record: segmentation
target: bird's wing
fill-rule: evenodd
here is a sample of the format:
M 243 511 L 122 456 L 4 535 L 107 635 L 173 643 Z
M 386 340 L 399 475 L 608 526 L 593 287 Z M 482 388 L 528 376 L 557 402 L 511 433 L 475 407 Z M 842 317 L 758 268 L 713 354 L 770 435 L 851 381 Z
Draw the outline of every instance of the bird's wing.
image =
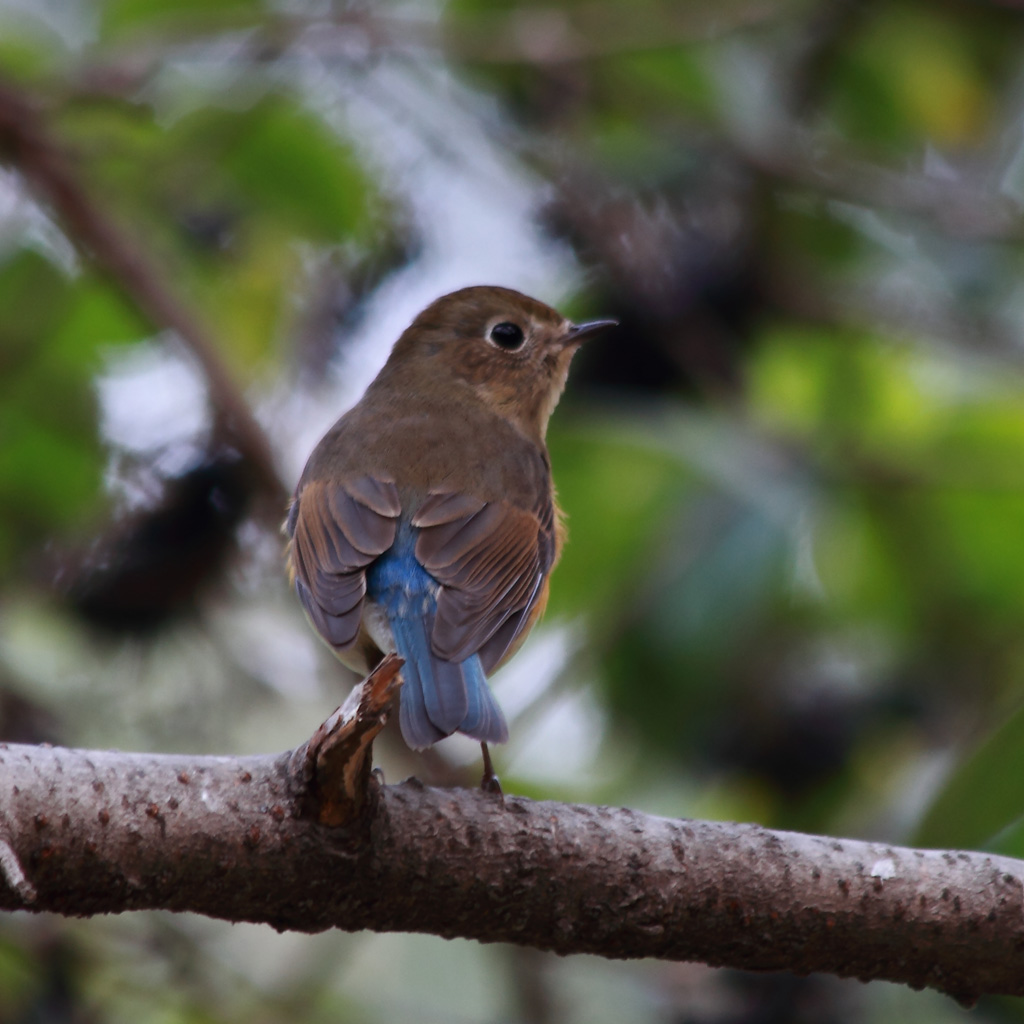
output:
M 432 639 L 433 651 L 442 659 L 459 662 L 477 652 L 487 673 L 495 666 L 528 623 L 555 557 L 554 507 L 550 494 L 544 494 L 533 511 L 502 501 L 487 502 L 462 492 L 432 492 L 414 513 L 411 524 L 419 530 L 414 553 L 421 564 L 441 584 Z
M 297 592 L 308 615 L 321 636 L 333 646 L 343 648 L 352 644 L 358 635 L 366 586 L 365 567 L 394 544 L 401 506 L 397 489 L 392 481 L 363 476 L 340 482 L 311 481 L 303 487 L 294 505 L 287 524 L 292 534 L 291 557 Z

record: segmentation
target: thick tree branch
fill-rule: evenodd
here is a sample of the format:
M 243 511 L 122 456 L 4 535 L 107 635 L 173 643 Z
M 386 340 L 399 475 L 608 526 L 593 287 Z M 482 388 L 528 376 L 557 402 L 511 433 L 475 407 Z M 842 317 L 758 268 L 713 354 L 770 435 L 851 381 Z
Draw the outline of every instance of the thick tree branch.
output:
M 565 954 L 583 952 L 618 958 L 654 957 L 762 970 L 816 971 L 935 987 L 967 1002 L 984 993 L 1024 994 L 1024 862 L 976 853 L 913 850 L 881 844 L 769 831 L 758 826 L 658 818 L 629 810 L 497 798 L 479 791 L 429 789 L 413 780 L 385 787 L 363 770 L 340 771 L 336 752 L 346 744 L 366 758 L 369 738 L 385 719 L 397 665 L 391 664 L 307 745 L 281 755 L 239 758 L 136 754 L 13 745 L 0 747 L 0 907 L 79 916 L 148 908 L 192 911 L 229 920 L 267 922 L 279 929 L 409 931 L 518 943 Z M 348 780 L 366 789 L 359 813 L 345 808 Z
M 41 113 L 29 98 L 8 82 L 0 81 L 0 157 L 18 169 L 32 190 L 51 208 L 57 219 L 77 248 L 103 271 L 148 320 L 156 326 L 173 330 L 196 358 L 203 372 L 219 427 L 251 463 L 277 518 L 289 494 L 278 476 L 269 441 L 231 377 L 206 329 L 174 292 L 147 252 L 96 203 L 86 190 L 65 153 L 47 131 Z

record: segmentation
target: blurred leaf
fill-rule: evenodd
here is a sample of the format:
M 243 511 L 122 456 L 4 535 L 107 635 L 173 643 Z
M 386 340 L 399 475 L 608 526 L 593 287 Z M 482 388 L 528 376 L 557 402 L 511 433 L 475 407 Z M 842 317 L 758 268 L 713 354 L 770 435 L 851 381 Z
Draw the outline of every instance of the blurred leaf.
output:
M 262 12 L 263 4 L 258 0 L 102 0 L 99 6 L 102 13 L 101 30 L 103 35 L 112 37 L 129 32 L 210 31 L 235 25 Z
M 9 25 L 4 11 L 0 8 L 0 68 L 5 76 L 14 80 L 31 80 L 53 70 L 54 65 L 65 54 L 59 40 L 50 37 L 43 31 L 27 31 L 28 27 L 15 20 Z
M 779 524 L 757 507 L 746 507 L 713 498 L 706 508 L 691 510 L 706 521 L 679 524 L 685 552 L 681 565 L 672 567 L 662 562 L 661 574 L 670 573 L 667 583 L 654 600 L 646 627 L 650 629 L 652 641 L 694 665 L 717 662 L 735 653 L 751 623 L 762 616 L 777 598 L 791 550 L 791 537 Z
M 783 193 L 777 199 L 772 211 L 773 219 L 772 232 L 787 258 L 798 267 L 813 266 L 815 275 L 837 274 L 841 271 L 855 272 L 859 260 L 865 257 L 867 247 L 863 238 L 852 225 L 834 216 L 827 202 Z
M 1024 461 L 1019 457 L 1024 445 L 1024 391 L 1015 378 L 1003 378 L 998 385 L 981 389 L 949 405 L 948 414 L 935 427 L 932 447 L 935 454 L 936 471 L 942 470 L 950 480 L 974 487 L 983 492 L 1024 491 Z
M 828 334 L 803 327 L 787 325 L 765 333 L 748 373 L 751 405 L 768 427 L 802 435 L 814 431 L 823 415 L 823 382 L 830 356 L 831 341 Z
M 38 983 L 38 967 L 25 949 L 18 947 L 11 939 L 4 937 L 0 942 L 0 1003 L 5 1007 L 7 1012 L 17 1014 L 28 1001 L 32 991 Z
M 928 362 L 908 346 L 895 344 L 872 335 L 794 325 L 779 325 L 765 332 L 750 371 L 751 402 L 766 425 L 808 438 L 825 452 L 833 452 L 836 445 L 855 445 L 857 450 L 890 459 L 916 457 L 945 417 L 949 403 L 941 393 L 929 393 L 920 373 Z
M 993 493 L 961 491 L 936 494 L 931 511 L 932 529 L 935 533 L 934 548 L 942 552 L 948 564 L 948 575 L 954 580 L 961 599 L 978 606 L 976 614 L 985 619 L 988 628 L 1001 623 L 1018 629 L 1024 620 L 1024 588 L 1020 585 L 1024 575 L 1024 553 L 1019 542 L 1024 516 L 1024 493 Z
M 936 16 L 933 8 L 882 19 L 876 52 L 880 60 L 903 70 L 893 81 L 897 97 L 911 121 L 919 123 L 925 133 L 941 145 L 959 144 L 983 138 L 990 112 L 987 91 L 970 54 L 970 36 L 961 27 Z
M 85 105 L 63 120 L 62 128 L 88 162 L 86 171 L 118 206 L 161 227 L 165 238 L 176 216 L 180 223 L 196 213 L 278 219 L 298 234 L 335 243 L 367 232 L 377 210 L 376 193 L 351 148 L 295 100 L 279 96 L 257 102 L 260 92 L 255 90 L 250 106 L 234 97 L 230 108 L 206 104 L 170 123 L 160 122 L 147 107 L 124 104 Z
M 935 353 L 913 345 L 846 331 L 829 331 L 781 323 L 764 332 L 749 371 L 751 402 L 760 421 L 770 428 L 808 441 L 823 458 L 850 461 L 851 454 L 866 461 L 862 466 L 853 465 L 854 474 L 884 469 L 908 474 L 908 482 L 987 489 L 1024 488 L 1024 465 L 1018 455 L 1024 443 L 1024 385 L 1011 376 L 965 363 L 956 353 Z
M 694 158 L 675 138 L 651 131 L 650 126 L 637 120 L 635 112 L 629 110 L 606 113 L 587 126 L 587 136 L 596 158 L 607 171 L 634 183 L 639 187 L 650 187 L 680 174 Z
M 718 495 L 691 505 L 677 527 L 675 543 L 662 549 L 654 581 L 647 577 L 647 591 L 622 606 L 617 641 L 605 654 L 604 673 L 613 710 L 640 730 L 641 736 L 675 758 L 691 759 L 702 751 L 702 743 L 714 732 L 714 719 L 730 707 L 736 692 L 730 680 L 734 667 L 746 657 L 784 598 L 792 556 L 791 537 L 758 508 L 737 504 Z
M 72 287 L 66 276 L 41 255 L 30 249 L 20 249 L 0 264 L 0 310 L 4 311 L 0 325 L 0 367 L 10 373 L 17 362 L 37 356 L 41 339 L 54 329 L 70 303 Z
M 636 591 L 656 558 L 662 533 L 670 510 L 687 487 L 686 475 L 678 462 L 662 452 L 620 439 L 610 431 L 553 425 L 548 442 L 560 505 L 566 512 L 569 537 L 551 587 L 549 615 L 575 616 L 586 610 L 600 620 L 618 617 L 617 604 Z
M 690 113 L 710 117 L 716 113 L 718 98 L 703 67 L 701 47 L 681 47 L 654 49 L 643 52 L 627 52 L 606 60 L 605 74 L 611 79 L 610 89 L 619 101 L 627 100 L 635 117 L 638 110 L 650 114 L 663 110 L 679 114 Z
M 828 603 L 823 610 L 826 616 L 838 622 L 883 625 L 889 640 L 909 635 L 918 623 L 917 590 L 918 581 L 912 573 L 907 573 L 893 557 L 885 523 L 881 521 L 877 510 L 855 488 L 835 494 L 825 510 L 819 515 L 814 540 L 814 564 Z
M 183 208 L 201 207 L 225 192 L 223 173 L 218 174 L 214 161 L 199 141 L 185 137 L 179 123 L 159 123 L 153 110 L 143 104 L 113 101 L 105 103 L 80 103 L 65 109 L 55 123 L 68 150 L 74 154 L 76 171 L 101 204 L 160 258 L 166 259 L 182 252 L 183 235 L 177 218 Z
M 83 508 L 95 500 L 102 462 L 94 438 L 77 438 L 59 424 L 42 423 L 14 405 L 5 404 L 0 411 L 0 435 L 5 439 L 0 449 L 0 495 L 10 520 L 25 527 L 35 526 L 36 539 L 51 527 L 67 528 L 76 522 Z
M 1024 854 L 1020 824 L 1024 811 L 1024 707 L 1020 707 L 996 729 L 956 768 L 926 812 L 914 837 L 915 845 L 940 848 L 993 849 L 1016 856 Z M 1013 832 L 995 842 L 997 835 L 1012 826 L 1016 826 Z
M 278 99 L 260 105 L 249 112 L 224 154 L 224 168 L 247 198 L 259 207 L 286 219 L 302 234 L 336 243 L 365 231 L 371 220 L 373 194 L 368 178 L 352 152 L 323 122 L 294 104 Z
M 98 503 L 104 458 L 97 434 L 93 379 L 103 347 L 139 338 L 147 329 L 140 319 L 107 284 L 85 275 L 70 281 L 34 253 L 21 252 L 0 269 L 0 305 L 9 315 L 0 330 L 0 367 L 0 503 L 6 511 L 0 522 L 0 571 L 52 533 L 79 527 Z
M 278 96 L 256 100 L 264 94 L 256 89 L 251 105 L 203 106 L 174 120 L 160 122 L 148 108 L 123 104 L 86 105 L 64 123 L 65 132 L 85 161 L 85 174 L 94 181 L 102 198 L 133 231 L 181 281 L 185 299 L 197 302 L 235 367 L 248 374 L 263 363 L 282 330 L 300 258 L 295 242 L 311 238 L 333 244 L 367 241 L 378 213 L 377 194 L 348 146 L 294 99 Z
M 105 347 L 127 343 L 151 334 L 152 328 L 120 293 L 104 281 L 82 276 L 76 283 L 70 305 L 66 315 L 49 340 L 47 349 L 55 360 L 65 365 L 78 363 L 92 370 L 98 368 L 100 355 Z
M 866 28 L 840 61 L 833 100 L 840 123 L 853 134 L 870 141 L 904 146 L 909 138 L 928 138 L 940 145 L 962 145 L 982 138 L 993 110 L 988 85 L 981 72 L 977 47 L 984 44 L 975 26 L 966 29 L 963 21 L 948 17 L 930 5 L 894 4 L 874 7 Z
M 242 373 L 252 373 L 254 368 L 263 366 L 286 325 L 291 307 L 289 303 L 300 267 L 300 256 L 293 243 L 295 239 L 276 222 L 261 220 L 237 239 L 233 247 L 233 259 L 224 262 L 213 272 L 203 272 L 199 267 L 191 288 L 204 312 L 206 321 L 213 330 L 221 350 Z

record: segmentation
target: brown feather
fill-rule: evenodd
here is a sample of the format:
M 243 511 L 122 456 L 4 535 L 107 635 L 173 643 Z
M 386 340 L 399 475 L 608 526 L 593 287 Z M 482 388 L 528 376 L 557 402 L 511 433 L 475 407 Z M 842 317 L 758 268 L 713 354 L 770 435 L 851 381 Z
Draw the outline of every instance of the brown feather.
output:
M 541 495 L 538 512 L 527 511 L 506 502 L 491 502 L 474 512 L 477 503 L 453 492 L 431 493 L 413 516 L 413 523 L 421 526 L 415 549 L 417 559 L 441 585 L 431 645 L 440 658 L 458 662 L 480 651 L 485 672 L 489 672 L 504 654 L 526 622 L 553 559 L 553 536 L 542 524 L 553 522 L 554 514 L 546 508 L 548 495 Z M 500 631 L 501 643 L 493 642 Z
M 430 527 L 452 522 L 474 514 L 480 511 L 486 503 L 482 499 L 465 492 L 442 492 L 431 494 L 421 505 L 412 519 L 412 525 L 419 527 Z
M 430 661 L 418 675 L 409 670 L 400 718 L 404 738 L 417 749 L 456 729 L 487 742 L 504 740 L 508 732 L 499 708 L 483 681 L 469 694 L 465 660 L 475 652 L 488 675 L 518 649 L 546 603 L 549 572 L 557 560 L 564 531 L 554 500 L 550 464 L 544 441 L 548 420 L 563 389 L 573 355 L 586 331 L 544 304 L 503 287 L 473 287 L 444 296 L 424 310 L 398 340 L 387 362 L 360 401 L 331 428 L 309 458 L 289 514 L 290 556 L 296 589 L 316 629 L 353 668 L 371 667 L 380 653 L 364 613 L 367 568 L 396 542 L 399 522 L 407 518 L 415 535 L 415 556 L 440 586 L 434 611 L 424 604 L 422 625 L 429 635 Z M 493 332 L 504 323 L 520 328 L 522 343 L 509 348 Z
M 397 489 L 393 482 L 360 477 L 340 484 L 312 481 L 302 488 L 297 499 L 297 513 L 289 520 L 293 528 L 292 559 L 299 596 L 316 629 L 333 647 L 346 648 L 358 639 L 366 588 L 365 568 L 394 543 L 400 506 Z

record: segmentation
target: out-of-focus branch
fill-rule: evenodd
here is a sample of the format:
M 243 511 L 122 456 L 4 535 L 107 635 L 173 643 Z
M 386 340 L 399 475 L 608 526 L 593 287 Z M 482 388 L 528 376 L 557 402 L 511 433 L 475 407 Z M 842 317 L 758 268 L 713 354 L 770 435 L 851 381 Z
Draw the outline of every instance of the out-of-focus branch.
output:
M 244 42 L 234 41 L 234 60 L 256 63 L 276 59 L 298 40 L 303 48 L 325 58 L 344 60 L 371 50 L 374 54 L 391 56 L 437 54 L 453 61 L 475 64 L 549 65 L 660 50 L 719 37 L 744 28 L 790 16 L 801 5 L 793 0 L 730 0 L 693 4 L 659 5 L 645 10 L 641 18 L 628 6 L 604 0 L 595 0 L 566 7 L 523 5 L 506 9 L 463 12 L 440 21 L 361 7 L 334 11 L 326 16 L 284 16 L 252 25 Z M 84 66 L 75 74 L 76 86 L 87 93 L 122 96 L 131 93 L 167 59 L 169 49 L 135 43 L 130 52 L 109 51 L 99 63 Z M 187 32 L 175 38 L 175 44 L 189 43 L 193 38 Z
M 858 324 L 884 333 L 927 339 L 960 351 L 1018 366 L 1024 364 L 1024 352 L 1012 324 L 964 310 L 950 298 L 918 295 L 911 291 L 902 296 L 871 282 L 854 284 L 845 281 L 840 289 L 817 276 L 811 268 L 776 268 L 771 278 L 771 293 L 778 306 L 798 318 L 838 325 Z
M 726 0 L 722 3 L 667 4 L 650 7 L 639 13 L 633 6 L 598 1 L 573 4 L 569 7 L 528 5 L 449 18 L 440 40 L 443 53 L 451 59 L 480 64 L 518 64 L 547 65 L 667 49 L 713 38 L 792 14 L 795 5 L 787 0 Z
M 219 429 L 252 465 L 263 490 L 280 510 L 288 494 L 278 475 L 269 442 L 221 359 L 207 331 L 173 289 L 153 259 L 86 190 L 67 155 L 46 129 L 45 119 L 32 100 L 13 85 L 0 81 L 0 158 L 17 169 L 33 192 L 53 210 L 61 226 L 75 245 L 105 273 L 153 325 L 173 330 L 201 364 Z
M 807 188 L 854 203 L 926 217 L 939 228 L 952 236 L 978 240 L 1011 241 L 1024 238 L 1024 216 L 1015 200 L 977 185 L 966 177 L 952 180 L 906 170 L 895 170 L 840 150 L 814 133 L 805 131 L 795 124 L 781 123 L 759 140 L 742 139 L 734 136 L 727 140 L 744 163 L 769 178 Z
M 985 993 L 1024 994 L 1024 862 L 978 853 L 916 850 L 866 842 L 770 831 L 754 825 L 663 819 L 630 810 L 493 797 L 480 790 L 430 790 L 414 780 L 383 787 L 367 770 L 370 740 L 386 717 L 394 680 L 392 664 L 367 684 L 347 712 L 325 724 L 310 743 L 284 755 L 240 758 L 139 754 L 0 745 L 0 907 L 79 916 L 155 908 L 196 912 L 228 920 L 268 922 L 278 929 L 409 931 L 515 943 L 565 954 L 583 952 L 614 958 L 656 957 L 762 970 L 816 971 L 935 987 L 967 1003 Z
M 779 18 L 792 10 L 787 0 L 737 0 L 727 5 L 663 7 L 654 21 L 637 20 L 629 9 L 599 2 L 575 5 L 572 10 L 523 8 L 452 19 L 443 26 L 412 18 L 398 18 L 357 10 L 329 19 L 282 18 L 263 31 L 253 33 L 246 47 L 237 49 L 234 61 L 258 64 L 274 60 L 299 38 L 303 47 L 319 55 L 344 60 L 353 53 L 353 40 L 379 54 L 438 52 L 451 60 L 467 63 L 558 64 L 676 46 L 740 29 L 748 24 Z M 792 82 L 780 102 L 787 105 L 756 139 L 742 137 L 727 126 L 703 123 L 698 126 L 702 135 L 716 139 L 742 163 L 762 176 L 855 203 L 928 217 L 940 229 L 958 238 L 1014 241 L 1024 237 L 1024 217 L 1015 199 L 990 191 L 986 167 L 955 180 L 884 166 L 858 153 L 838 147 L 831 136 L 805 129 L 798 118 L 820 85 L 823 68 L 845 36 L 848 25 L 861 17 L 866 0 L 837 0 L 823 5 L 809 25 L 792 70 Z M 76 80 L 81 91 L 120 96 L 135 92 L 167 56 L 156 49 L 141 57 L 136 53 L 120 58 L 115 54 L 78 72 Z M 685 130 L 686 113 L 679 110 L 680 123 Z

